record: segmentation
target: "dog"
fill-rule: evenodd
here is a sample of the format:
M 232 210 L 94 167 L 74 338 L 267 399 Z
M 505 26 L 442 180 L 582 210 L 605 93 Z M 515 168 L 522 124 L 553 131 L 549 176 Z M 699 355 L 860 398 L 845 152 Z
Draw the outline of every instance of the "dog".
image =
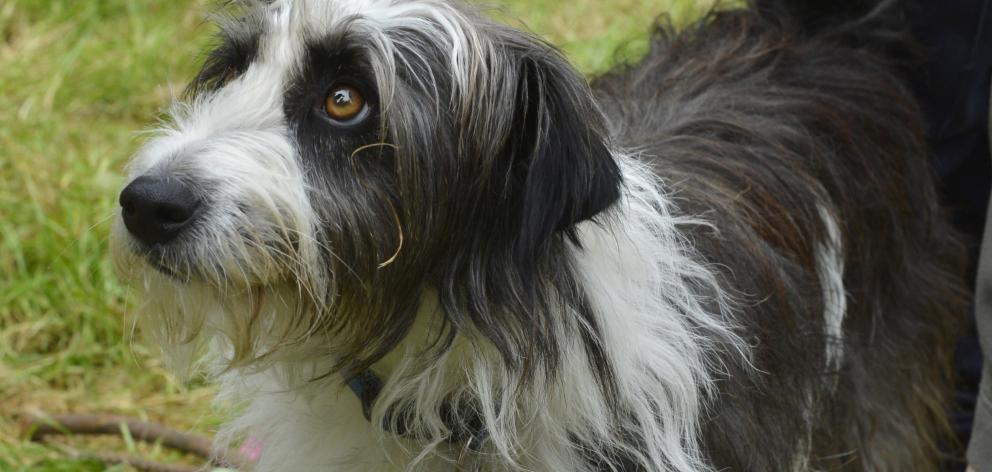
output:
M 905 56 L 897 4 L 754 0 L 747 8 L 714 12 L 679 32 L 659 21 L 644 57 L 587 82 L 558 50 L 533 35 L 487 19 L 477 8 L 447 0 L 244 0 L 221 7 L 219 41 L 167 120 L 131 161 L 110 243 L 119 272 L 143 293 L 138 326 L 180 374 L 203 368 L 219 385 L 218 401 L 234 410 L 218 436 L 218 452 L 247 439 L 261 447 L 255 470 L 676 471 L 935 470 L 945 428 L 951 349 L 961 312 L 960 244 L 942 216 L 926 161 L 919 112 L 900 76 Z

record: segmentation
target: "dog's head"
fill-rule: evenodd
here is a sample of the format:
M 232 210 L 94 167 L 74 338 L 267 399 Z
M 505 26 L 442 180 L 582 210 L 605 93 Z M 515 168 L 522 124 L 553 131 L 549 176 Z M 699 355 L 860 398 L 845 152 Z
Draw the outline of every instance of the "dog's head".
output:
M 603 119 L 584 80 L 554 48 L 528 34 L 486 20 L 471 9 L 439 0 L 281 0 L 236 3 L 221 24 L 222 36 L 184 98 L 172 107 L 171 120 L 138 154 L 129 167 L 130 181 L 120 195 L 121 208 L 112 243 L 121 272 L 146 292 L 149 312 L 141 315 L 172 343 L 188 341 L 205 326 L 218 329 L 232 342 L 234 361 L 250 361 L 292 346 L 315 344 L 348 365 L 372 362 L 404 338 L 426 289 L 436 292 L 446 326 L 483 334 L 509 359 L 520 359 L 522 351 L 540 345 L 539 292 L 568 262 L 552 260 L 573 226 L 610 206 L 619 196 L 620 174 L 608 146 Z

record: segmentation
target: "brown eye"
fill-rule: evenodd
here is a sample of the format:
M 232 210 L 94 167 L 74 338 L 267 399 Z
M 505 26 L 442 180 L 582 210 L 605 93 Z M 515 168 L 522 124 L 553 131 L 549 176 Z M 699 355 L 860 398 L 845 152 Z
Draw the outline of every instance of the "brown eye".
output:
M 325 100 L 325 109 L 329 117 L 336 121 L 343 122 L 350 122 L 355 121 L 360 118 L 367 109 L 367 105 L 360 91 L 355 87 L 347 85 L 332 87 Z

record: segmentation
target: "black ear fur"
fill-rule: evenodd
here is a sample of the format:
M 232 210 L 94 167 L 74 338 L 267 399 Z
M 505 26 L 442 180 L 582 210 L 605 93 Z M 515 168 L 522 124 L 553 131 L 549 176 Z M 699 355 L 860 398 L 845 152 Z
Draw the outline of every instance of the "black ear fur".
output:
M 618 165 L 608 148 L 604 119 L 596 105 L 587 83 L 560 54 L 549 47 L 545 51 L 523 55 L 519 60 L 520 78 L 516 93 L 515 123 L 509 146 L 513 161 L 515 178 L 514 187 L 520 206 L 520 231 L 517 243 L 518 256 L 528 258 L 536 256 L 556 232 L 567 231 L 577 223 L 590 219 L 610 206 L 619 198 L 622 179 Z

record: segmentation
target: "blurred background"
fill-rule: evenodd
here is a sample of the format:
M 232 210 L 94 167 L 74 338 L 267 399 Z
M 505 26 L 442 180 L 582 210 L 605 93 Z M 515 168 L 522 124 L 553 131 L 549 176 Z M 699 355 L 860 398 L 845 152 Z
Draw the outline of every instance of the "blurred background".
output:
M 184 386 L 171 380 L 151 351 L 132 338 L 128 288 L 116 279 L 106 250 L 109 222 L 123 178 L 122 167 L 142 141 L 141 130 L 153 127 L 165 106 L 195 72 L 215 31 L 205 19 L 216 0 L 0 0 L 0 471 L 69 471 L 132 470 L 69 458 L 66 449 L 121 451 L 164 462 L 198 463 L 160 448 L 116 439 L 60 439 L 67 448 L 26 442 L 19 432 L 16 416 L 25 412 L 78 412 L 124 414 L 161 422 L 181 430 L 209 434 L 219 420 L 210 407 L 211 388 L 200 380 Z M 618 58 L 634 57 L 646 47 L 646 34 L 656 16 L 667 12 L 677 25 L 699 15 L 710 3 L 702 0 L 491 0 L 485 2 L 500 19 L 532 30 L 556 44 L 588 75 L 603 71 Z

